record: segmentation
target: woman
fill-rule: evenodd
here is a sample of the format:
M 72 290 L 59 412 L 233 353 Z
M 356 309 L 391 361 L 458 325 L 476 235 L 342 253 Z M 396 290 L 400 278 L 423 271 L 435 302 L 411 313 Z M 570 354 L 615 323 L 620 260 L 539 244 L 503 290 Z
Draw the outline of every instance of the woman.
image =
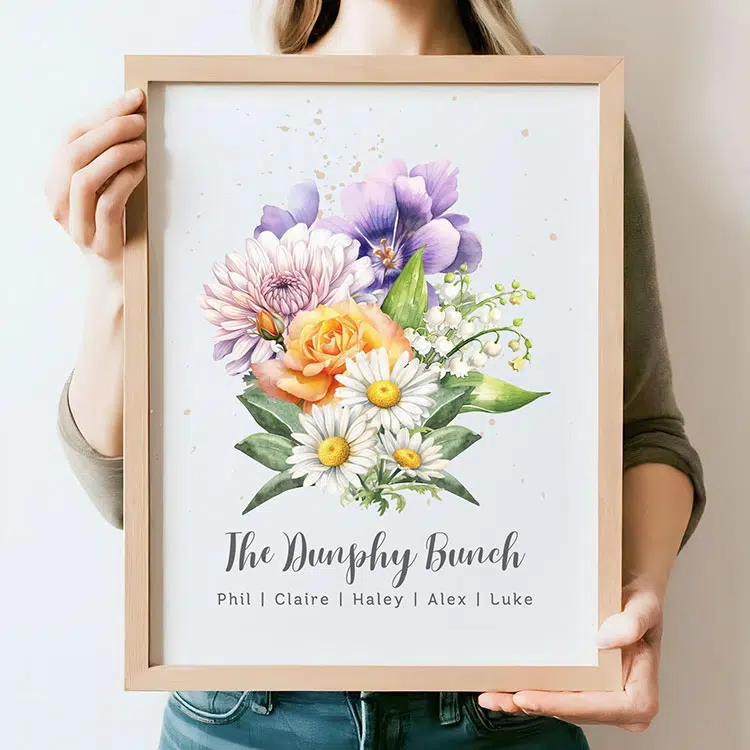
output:
M 624 611 L 603 624 L 599 638 L 601 648 L 623 648 L 625 690 L 619 693 L 489 693 L 478 696 L 462 694 L 284 693 L 176 693 L 167 704 L 161 744 L 162 750 L 250 748 L 441 748 L 486 747 L 560 750 L 588 747 L 578 724 L 606 723 L 637 732 L 647 728 L 657 711 L 662 608 L 670 572 L 680 547 L 696 526 L 705 502 L 700 462 L 685 436 L 682 418 L 674 400 L 656 280 L 648 201 L 632 132 L 626 128 L 625 253 L 626 282 L 624 416 Z M 90 278 L 84 337 L 74 373 L 65 387 L 60 403 L 59 428 L 72 467 L 97 508 L 114 525 L 122 524 L 122 294 L 123 210 L 129 195 L 144 176 L 144 118 L 137 112 L 144 96 L 136 89 L 73 129 L 60 149 L 46 189 L 55 218 L 87 254 Z M 535 54 L 516 21 L 510 0 L 278 0 L 275 21 L 276 43 L 283 53 L 479 54 Z

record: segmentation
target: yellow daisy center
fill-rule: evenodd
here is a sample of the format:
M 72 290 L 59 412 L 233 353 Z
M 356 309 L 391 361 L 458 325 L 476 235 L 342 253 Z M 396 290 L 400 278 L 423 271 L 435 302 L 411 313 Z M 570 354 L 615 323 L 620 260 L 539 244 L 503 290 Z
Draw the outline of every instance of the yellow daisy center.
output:
M 400 448 L 393 453 L 393 457 L 400 466 L 410 469 L 418 469 L 422 463 L 421 456 L 413 450 L 405 448 Z
M 380 408 L 390 408 L 398 404 L 401 399 L 401 392 L 398 386 L 390 380 L 379 380 L 371 384 L 367 390 L 366 394 L 369 401 L 376 406 Z
M 341 465 L 346 462 L 350 455 L 351 451 L 349 443 L 344 438 L 338 437 L 329 437 L 320 443 L 317 451 L 320 462 L 324 465 L 330 467 L 336 467 Z

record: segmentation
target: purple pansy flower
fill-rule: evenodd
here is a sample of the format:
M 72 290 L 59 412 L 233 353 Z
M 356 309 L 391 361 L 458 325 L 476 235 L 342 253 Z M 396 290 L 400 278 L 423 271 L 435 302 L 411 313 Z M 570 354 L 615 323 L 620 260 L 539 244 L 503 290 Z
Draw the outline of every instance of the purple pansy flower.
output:
M 341 205 L 344 216 L 321 219 L 317 225 L 344 232 L 360 242 L 360 254 L 371 257 L 375 278 L 370 291 L 387 291 L 415 251 L 422 247 L 425 273 L 429 275 L 457 270 L 464 263 L 470 272 L 475 271 L 482 257 L 481 242 L 469 227 L 469 219 L 465 215 L 447 212 L 458 199 L 457 184 L 458 169 L 453 169 L 449 161 L 440 161 L 416 166 L 409 171 L 403 161 L 396 159 L 368 175 L 365 181 L 349 185 L 341 192 Z
M 257 239 L 263 231 L 270 231 L 278 238 L 282 237 L 288 230 L 300 223 L 310 227 L 318 219 L 319 203 L 319 193 L 315 182 L 307 180 L 292 187 L 290 192 L 286 210 L 272 205 L 265 205 L 259 225 L 254 229 L 254 237 Z

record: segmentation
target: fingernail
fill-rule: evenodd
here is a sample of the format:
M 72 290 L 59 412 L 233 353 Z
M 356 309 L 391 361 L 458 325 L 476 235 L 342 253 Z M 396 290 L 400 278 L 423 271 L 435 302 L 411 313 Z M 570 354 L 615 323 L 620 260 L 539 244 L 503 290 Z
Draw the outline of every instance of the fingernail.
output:
M 133 104 L 140 99 L 141 94 L 141 90 L 138 88 L 134 88 L 127 91 L 124 96 L 125 102 L 129 104 Z
M 534 713 L 533 707 L 529 704 L 526 701 L 523 697 L 514 697 L 514 702 L 517 707 L 520 708 L 523 713 L 529 715 L 533 715 Z
M 481 707 L 491 711 L 493 707 L 492 702 L 489 698 L 483 695 L 479 695 L 478 702 Z

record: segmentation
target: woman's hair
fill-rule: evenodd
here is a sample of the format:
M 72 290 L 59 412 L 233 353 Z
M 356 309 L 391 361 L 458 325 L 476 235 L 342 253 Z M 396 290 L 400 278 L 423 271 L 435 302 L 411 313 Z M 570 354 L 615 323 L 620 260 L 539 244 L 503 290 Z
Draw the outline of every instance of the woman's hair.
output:
M 516 17 L 511 0 L 455 0 L 464 27 L 475 54 L 531 55 L 536 53 L 524 33 Z M 277 47 L 284 54 L 297 53 L 321 39 L 330 30 L 339 12 L 340 0 L 277 0 L 274 21 L 274 34 Z

